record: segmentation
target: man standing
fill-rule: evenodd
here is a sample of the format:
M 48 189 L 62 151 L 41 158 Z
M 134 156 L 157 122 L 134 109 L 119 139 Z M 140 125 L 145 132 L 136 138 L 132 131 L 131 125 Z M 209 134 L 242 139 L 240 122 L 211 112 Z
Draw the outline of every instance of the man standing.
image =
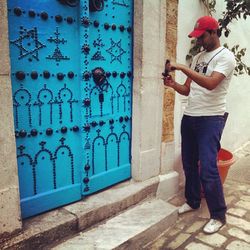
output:
M 217 166 L 217 154 L 220 148 L 220 141 L 225 122 L 224 117 L 226 103 L 225 99 L 231 78 L 236 64 L 234 56 L 228 49 L 221 46 L 218 34 L 218 30 L 219 26 L 217 20 L 209 16 L 203 16 L 197 20 L 194 29 L 188 36 L 196 38 L 198 43 L 202 46 L 204 50 L 194 57 L 191 68 L 181 64 L 169 63 L 167 70 L 173 69 L 182 71 L 188 78 L 183 85 L 176 82 L 171 78 L 164 76 L 164 84 L 172 88 L 180 94 L 188 96 L 188 103 L 183 116 L 181 125 L 182 147 L 182 162 L 186 180 L 185 187 L 185 193 L 186 203 L 179 208 L 179 214 L 180 214 L 200 208 L 201 198 L 201 183 L 203 188 L 205 197 L 210 214 L 210 219 L 203 229 L 204 232 L 209 234 L 217 232 L 226 222 L 226 206 L 221 182 Z

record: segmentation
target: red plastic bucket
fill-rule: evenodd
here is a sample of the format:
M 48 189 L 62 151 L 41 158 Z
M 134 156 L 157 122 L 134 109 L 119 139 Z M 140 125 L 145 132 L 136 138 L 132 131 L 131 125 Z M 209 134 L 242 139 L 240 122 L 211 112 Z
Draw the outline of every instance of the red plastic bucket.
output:
M 225 149 L 221 148 L 218 153 L 217 158 L 217 165 L 221 181 L 221 182 L 223 185 L 225 181 L 228 173 L 228 171 L 230 167 L 235 161 L 235 160 L 232 153 Z M 201 189 L 201 197 L 204 197 L 204 194 L 202 186 Z M 199 166 L 200 168 L 200 164 L 199 162 Z
M 234 157 L 232 153 L 225 149 L 221 148 L 219 152 L 218 151 L 217 160 L 217 164 L 221 180 L 222 184 L 225 182 L 228 172 L 228 171 L 230 167 L 235 161 Z

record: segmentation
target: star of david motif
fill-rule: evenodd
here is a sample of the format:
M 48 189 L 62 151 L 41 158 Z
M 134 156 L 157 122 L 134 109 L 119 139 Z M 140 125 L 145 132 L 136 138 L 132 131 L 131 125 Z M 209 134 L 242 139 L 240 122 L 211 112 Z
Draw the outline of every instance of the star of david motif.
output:
M 22 27 L 20 27 L 19 36 L 18 38 L 13 41 L 10 41 L 10 44 L 14 44 L 19 50 L 19 56 L 18 58 L 19 60 L 25 57 L 29 57 L 28 61 L 32 61 L 32 58 L 37 60 L 38 62 L 39 60 L 39 56 L 38 51 L 46 46 L 39 41 L 38 38 L 37 28 L 34 28 L 29 30 L 25 29 Z
M 114 42 L 111 37 L 111 47 L 107 50 L 106 50 L 111 56 L 111 62 L 109 63 L 113 63 L 112 62 L 117 60 L 118 61 L 121 63 L 122 63 L 121 58 L 122 56 L 125 52 L 126 51 L 122 49 L 121 44 L 121 38 L 118 42 Z

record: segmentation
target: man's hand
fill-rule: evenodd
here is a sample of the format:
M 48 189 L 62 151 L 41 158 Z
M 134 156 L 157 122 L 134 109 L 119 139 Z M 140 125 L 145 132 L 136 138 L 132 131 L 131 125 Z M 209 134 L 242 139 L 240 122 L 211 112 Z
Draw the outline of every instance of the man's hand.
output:
M 171 63 L 169 67 L 172 67 L 183 72 L 187 77 L 191 79 L 195 82 L 200 86 L 205 88 L 209 90 L 212 90 L 217 87 L 220 82 L 226 77 L 221 73 L 215 71 L 214 70 L 210 76 L 204 75 L 197 72 L 183 64 Z
M 190 78 L 187 78 L 187 79 L 184 84 L 185 85 L 182 85 L 173 80 L 171 75 L 169 75 L 169 72 L 176 70 L 182 70 L 182 66 L 185 66 L 181 64 L 171 63 L 170 60 L 166 60 L 164 72 L 162 73 L 163 77 L 164 86 L 173 88 L 176 91 L 180 94 L 183 95 L 188 96 L 190 91 L 190 85 L 192 81 Z
M 162 78 L 164 82 L 164 84 L 165 86 L 174 88 L 175 84 L 175 82 L 169 74 L 168 76 L 167 76 L 163 78 Z
M 171 60 L 166 60 L 165 67 L 165 71 L 163 75 L 166 77 L 169 73 L 170 72 L 175 70 L 177 68 L 173 65 L 174 64 L 169 61 Z
M 170 62 L 168 65 L 168 67 L 169 71 L 180 70 L 182 70 L 180 69 L 184 66 L 182 64 L 174 63 L 175 62 Z

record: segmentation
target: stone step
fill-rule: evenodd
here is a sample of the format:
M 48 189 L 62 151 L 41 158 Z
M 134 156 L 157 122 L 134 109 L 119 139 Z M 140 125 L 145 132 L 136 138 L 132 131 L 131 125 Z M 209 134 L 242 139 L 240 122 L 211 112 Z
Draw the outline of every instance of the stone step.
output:
M 7 238 L 0 238 L 0 249 L 46 249 L 46 246 L 55 242 L 74 235 L 116 215 L 117 214 L 145 200 L 156 196 L 159 183 L 159 178 L 155 177 L 145 181 L 139 182 L 127 181 L 116 185 L 108 189 L 86 198 L 78 202 L 27 219 L 23 221 L 23 227 L 20 232 Z
M 174 206 L 162 200 L 155 198 L 153 198 L 135 206 L 112 218 L 107 220 L 106 222 L 98 225 L 87 231 L 82 232 L 75 236 L 51 248 L 54 250 L 92 250 L 125 249 L 140 249 L 158 236 L 169 227 L 175 223 L 177 219 L 177 208 Z

